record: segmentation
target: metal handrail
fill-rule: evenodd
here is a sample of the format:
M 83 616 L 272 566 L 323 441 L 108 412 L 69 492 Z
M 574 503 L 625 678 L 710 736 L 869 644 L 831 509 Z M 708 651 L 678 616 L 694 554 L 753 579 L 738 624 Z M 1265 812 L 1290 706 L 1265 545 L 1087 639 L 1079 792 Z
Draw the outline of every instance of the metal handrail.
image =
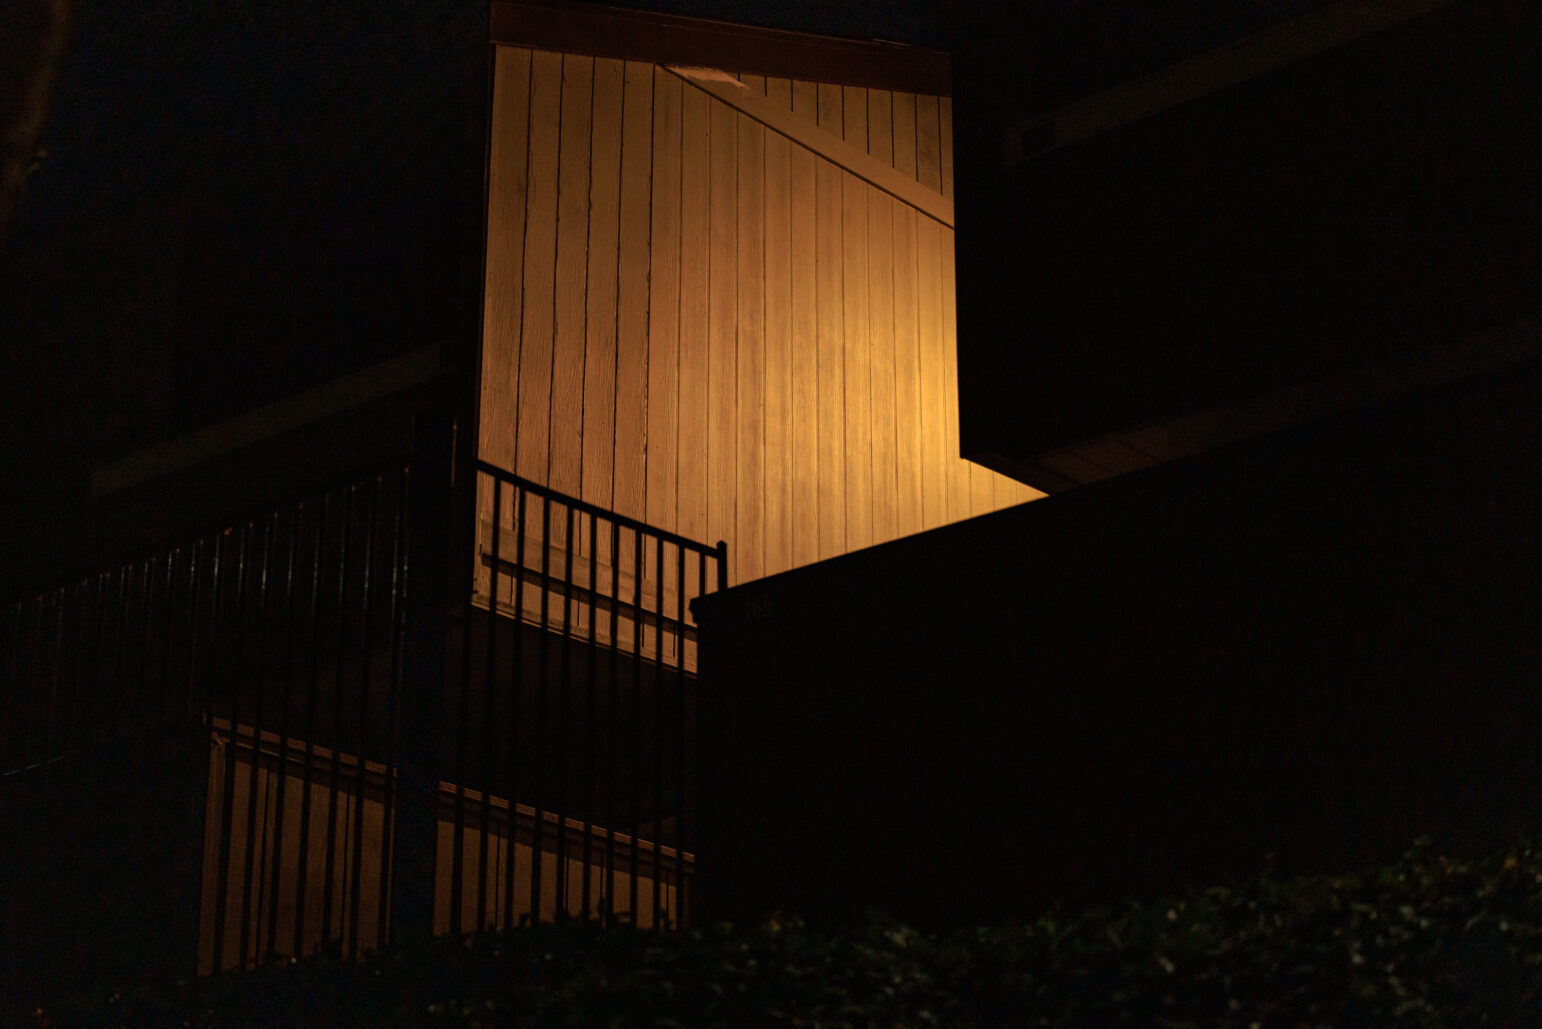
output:
M 576 498 L 478 459 L 477 469 L 490 475 L 494 478 L 586 514 L 603 519 L 618 526 L 683 547 L 704 556 L 719 556 L 724 548 L 722 542 L 715 546 L 685 537 Z

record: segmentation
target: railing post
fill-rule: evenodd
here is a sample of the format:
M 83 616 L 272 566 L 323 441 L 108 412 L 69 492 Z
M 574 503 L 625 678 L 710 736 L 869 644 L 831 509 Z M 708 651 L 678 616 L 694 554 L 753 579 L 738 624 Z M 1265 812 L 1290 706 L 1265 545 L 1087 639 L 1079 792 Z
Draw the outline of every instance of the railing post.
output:
M 404 642 L 398 720 L 397 799 L 391 871 L 390 933 L 392 941 L 420 942 L 432 937 L 442 708 L 444 698 L 449 605 L 452 574 L 450 559 L 454 540 L 453 507 L 455 420 L 449 411 L 420 414 L 415 425 L 408 508 L 409 551 Z

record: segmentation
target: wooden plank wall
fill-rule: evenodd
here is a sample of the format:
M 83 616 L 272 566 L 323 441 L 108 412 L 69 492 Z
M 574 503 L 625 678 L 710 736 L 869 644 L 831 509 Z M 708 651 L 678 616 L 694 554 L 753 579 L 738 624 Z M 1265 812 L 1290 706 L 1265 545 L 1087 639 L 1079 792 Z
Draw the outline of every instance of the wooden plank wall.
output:
M 740 582 L 1035 498 L 1038 492 L 958 457 L 952 230 L 658 66 L 499 46 L 492 128 L 480 452 L 485 460 L 622 513 L 703 541 L 728 540 L 732 581 Z M 744 84 L 945 196 L 952 192 L 949 98 L 742 75 Z

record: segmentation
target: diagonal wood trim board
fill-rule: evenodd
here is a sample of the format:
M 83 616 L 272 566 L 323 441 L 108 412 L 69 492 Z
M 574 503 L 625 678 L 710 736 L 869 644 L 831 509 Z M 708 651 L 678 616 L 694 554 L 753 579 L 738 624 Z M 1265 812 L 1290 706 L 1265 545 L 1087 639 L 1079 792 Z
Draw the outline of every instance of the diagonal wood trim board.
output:
M 950 228 L 954 227 L 954 206 L 953 201 L 877 160 L 814 123 L 798 117 L 789 109 L 753 91 L 727 73 L 715 69 L 666 65 L 666 70 L 813 153 L 837 165 L 885 193 Z

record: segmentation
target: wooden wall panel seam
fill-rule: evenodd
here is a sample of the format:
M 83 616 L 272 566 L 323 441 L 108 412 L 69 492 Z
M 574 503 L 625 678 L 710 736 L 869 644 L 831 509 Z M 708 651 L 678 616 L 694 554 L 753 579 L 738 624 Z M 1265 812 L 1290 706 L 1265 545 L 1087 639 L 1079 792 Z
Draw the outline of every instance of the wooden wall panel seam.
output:
M 679 450 L 679 485 L 676 499 L 678 526 L 676 531 L 691 538 L 705 539 L 708 525 L 708 422 L 709 271 L 710 125 L 712 97 L 698 90 L 682 89 L 681 229 L 680 262 L 681 269 L 679 335 L 679 415 L 681 427 Z
M 842 315 L 842 170 L 829 162 L 815 158 L 815 251 L 814 260 L 818 322 L 819 385 L 819 415 L 816 421 L 819 443 L 819 557 L 833 557 L 846 551 L 845 478 L 846 452 L 844 434 L 845 387 L 843 367 L 844 335 Z M 828 108 L 821 96 L 821 116 Z M 839 111 L 838 96 L 833 111 Z
M 555 269 L 557 197 L 557 152 L 560 145 L 561 55 L 539 52 L 532 55 L 530 173 L 528 178 L 525 261 L 525 301 L 523 307 L 517 411 L 516 473 L 543 482 L 548 472 L 547 449 L 553 324 L 555 315 Z
M 679 329 L 681 309 L 680 260 L 683 136 L 682 85 L 672 78 L 662 79 L 654 68 L 652 83 L 653 128 L 650 162 L 649 221 L 650 296 L 647 343 L 649 392 L 647 450 L 644 456 L 646 485 L 645 516 L 649 523 L 672 530 L 676 527 L 676 499 L 678 495 L 679 415 Z
M 507 278 L 509 289 L 485 319 L 483 454 L 506 435 L 515 471 L 667 529 L 709 542 L 728 539 L 735 581 L 758 577 L 1002 507 L 1033 495 L 958 454 L 952 229 L 697 85 L 658 66 L 525 51 L 529 64 L 499 59 L 500 68 L 524 68 L 523 110 L 501 132 L 523 131 L 522 173 L 498 168 L 503 192 L 488 203 L 508 239 L 490 231 L 488 289 Z M 951 112 L 941 97 L 742 75 L 731 86 L 795 117 L 891 173 L 951 190 Z M 516 142 L 496 134 L 494 159 L 515 155 Z M 512 82 L 498 81 L 499 95 L 518 93 Z
M 646 462 L 649 395 L 648 391 L 649 327 L 652 300 L 651 261 L 652 133 L 654 101 L 654 74 L 653 65 L 630 61 L 625 65 L 622 105 L 617 293 L 617 342 L 614 504 L 618 514 L 643 519 L 646 505 Z
M 588 309 L 584 289 L 587 283 L 588 247 L 588 218 L 591 192 L 590 153 L 594 75 L 594 58 L 563 56 L 563 95 L 558 155 L 559 162 L 555 324 L 551 387 L 548 483 L 553 489 L 576 496 L 581 490 L 584 349 Z
M 707 360 L 707 418 L 708 513 L 707 542 L 733 537 L 737 466 L 735 397 L 737 385 L 736 352 L 738 317 L 737 298 L 738 142 L 738 113 L 728 106 L 712 100 L 709 115 L 709 222 Z
M 737 186 L 736 256 L 735 281 L 738 295 L 736 327 L 736 469 L 734 539 L 735 566 L 745 578 L 761 578 L 765 564 L 765 496 L 764 491 L 765 425 L 763 365 L 766 349 L 764 334 L 765 275 L 764 244 L 765 128 L 746 116 L 736 114 L 737 146 L 736 170 Z
M 788 143 L 788 212 L 790 360 L 792 383 L 790 439 L 792 470 L 792 562 L 795 567 L 818 559 L 820 552 L 820 481 L 819 464 L 822 447 L 818 430 L 820 412 L 820 374 L 818 280 L 814 258 L 818 251 L 816 185 L 818 160 L 808 151 Z M 810 102 L 805 90 L 804 103 Z
M 591 98 L 588 212 L 585 293 L 585 320 L 581 428 L 581 499 L 613 509 L 615 475 L 615 420 L 617 404 L 617 380 L 620 260 L 621 144 L 625 66 L 618 60 L 601 58 L 594 61 Z
M 768 132 L 764 151 L 763 240 L 763 280 L 765 284 L 765 370 L 763 376 L 766 410 L 764 422 L 765 461 L 763 495 L 765 499 L 766 572 L 770 575 L 793 566 L 794 496 L 795 487 L 792 420 L 796 389 L 792 370 L 793 325 L 791 315 L 791 184 L 790 143 L 781 136 Z M 768 92 L 780 88 L 777 83 L 768 83 Z

